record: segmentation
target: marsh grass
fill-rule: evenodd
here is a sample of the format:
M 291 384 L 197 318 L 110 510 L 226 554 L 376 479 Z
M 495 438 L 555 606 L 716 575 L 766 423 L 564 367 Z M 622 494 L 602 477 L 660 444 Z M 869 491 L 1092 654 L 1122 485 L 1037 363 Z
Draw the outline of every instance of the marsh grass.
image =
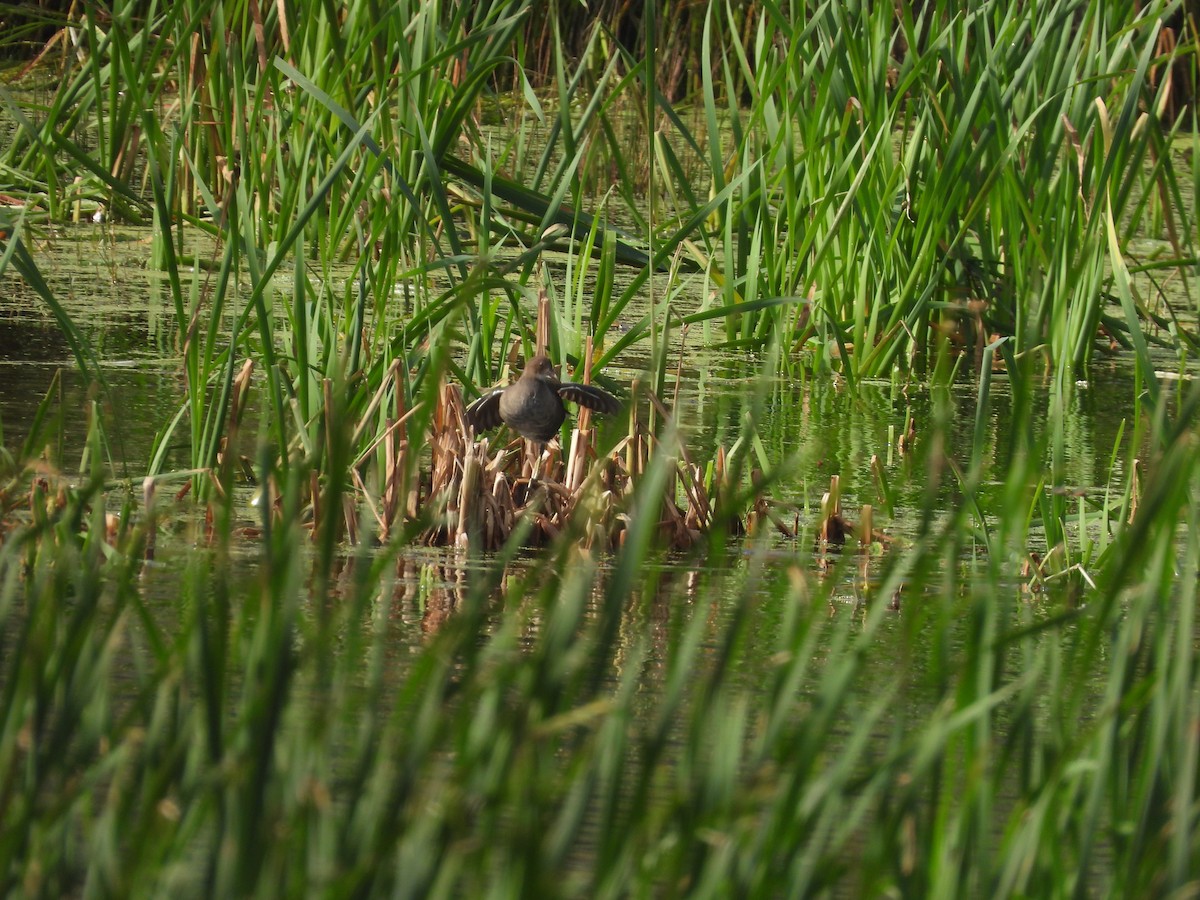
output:
M 323 7 L 281 19 L 279 9 L 238 12 L 178 5 L 158 13 L 128 1 L 104 16 L 85 6 L 58 93 L 46 107 L 28 111 L 7 91 L 2 100 L 18 131 L 4 155 L 10 190 L 60 221 L 82 196 L 120 218 L 157 223 L 154 263 L 171 272 L 182 348 L 197 310 L 219 322 L 231 278 L 250 278 L 254 292 L 230 343 L 262 358 L 280 421 L 286 384 L 310 399 L 312 377 L 352 376 L 368 358 L 394 357 L 422 340 L 461 339 L 469 350 L 463 375 L 477 384 L 497 381 L 506 334 L 530 330 L 520 305 L 536 296 L 538 251 L 568 240 L 580 279 L 600 259 L 589 319 L 600 369 L 633 343 L 656 338 L 680 277 L 701 272 L 716 301 L 691 321 L 723 320 L 727 345 L 762 349 L 779 340 L 812 369 L 837 369 L 853 380 L 901 368 L 929 371 L 942 339 L 979 351 L 996 335 L 1012 336 L 1015 354 L 1043 354 L 1064 384 L 1085 373 L 1097 347 L 1111 341 L 1135 351 L 1155 341 L 1185 354 L 1197 344 L 1192 316 L 1162 290 L 1168 280 L 1190 299 L 1188 260 L 1194 259 L 1190 178 L 1171 149 L 1188 127 L 1165 71 L 1185 68 L 1192 46 L 1164 24 L 1176 6 L 1059 1 L 1033 9 L 877 6 L 857 17 L 829 2 L 747 12 L 712 7 L 686 15 L 700 57 L 693 110 L 682 113 L 654 88 L 658 74 L 678 69 L 678 49 L 635 55 L 597 21 L 578 56 L 568 55 L 558 32 L 567 10 L 533 24 L 528 3 L 404 4 L 348 15 L 333 28 Z M 182 246 L 182 223 L 213 235 L 221 279 L 186 291 L 168 248 Z M 300 330 L 275 376 L 268 283 L 295 259 L 291 324 Z M 578 356 L 584 335 L 578 286 L 563 294 L 561 352 Z M 417 303 L 410 329 L 391 347 L 385 311 L 399 292 Z M 1170 247 L 1165 258 L 1128 267 L 1130 239 L 1147 230 Z M 228 384 L 230 369 L 210 346 L 199 352 L 200 374 Z M 212 425 L 194 426 L 192 463 L 212 464 Z M 634 276 L 616 297 L 603 266 L 633 266 Z M 629 304 L 657 280 L 648 315 Z M 506 135 L 480 125 L 481 115 L 515 123 Z M 347 257 L 353 265 L 341 292 L 329 280 Z M 526 52 L 552 68 L 525 75 Z M 532 49 L 517 37 L 524 32 L 553 42 Z M 333 351 L 334 334 L 347 335 L 343 354 Z M 530 76 L 551 86 L 536 94 Z
M 1186 380 L 1172 393 L 1156 372 L 1155 344 L 1171 348 L 1183 373 L 1196 339 L 1190 287 L 1199 153 L 1183 175 L 1171 150 L 1187 119 L 1166 123 L 1171 81 L 1154 75 L 1195 48 L 1159 41 L 1171 5 L 1061 1 L 1034 6 L 764 4 L 755 19 L 709 4 L 699 31 L 699 113 L 682 117 L 656 88 L 673 60 L 653 38 L 671 29 L 649 6 L 640 57 L 597 27 L 579 60 L 553 45 L 550 96 L 524 77 L 532 4 L 353 3 L 331 22 L 332 6 L 83 4 L 53 98 L 39 106 L 0 89 L 17 134 L 0 155 L 4 192 L 25 206 L 1 225 L 0 276 L 24 278 L 60 325 L 84 377 L 104 387 L 96 355 L 38 271 L 36 222 L 66 223 L 76 207 L 153 225 L 152 265 L 166 272 L 184 392 L 148 460 L 145 490 L 113 479 L 102 404 L 89 405 L 87 451 L 77 472 L 45 453 L 41 418 L 23 449 L 0 456 L 0 892 L 27 895 L 766 895 L 837 891 L 925 896 L 1170 893 L 1188 888 L 1197 865 L 1197 682 L 1194 607 L 1200 553 L 1195 434 L 1200 395 Z M 610 555 L 584 551 L 588 522 L 567 515 L 539 555 L 513 566 L 538 522 L 518 515 L 486 563 L 468 538 L 447 585 L 408 582 L 410 546 L 437 524 L 418 507 L 423 437 L 446 426 L 445 384 L 494 385 L 537 342 L 535 301 L 546 295 L 544 345 L 591 378 L 633 349 L 648 357 L 647 394 L 666 399 L 670 363 L 693 339 L 760 353 L 763 371 L 843 376 L 850 391 L 872 376 L 928 388 L 928 406 L 878 452 L 906 454 L 906 467 L 873 466 L 877 512 L 916 497 L 914 534 L 879 553 L 809 549 L 822 519 L 804 521 L 797 541 L 735 540 L 733 523 L 782 472 L 762 441 L 765 403 L 801 394 L 758 379 L 727 453 L 686 461 L 659 405 L 639 406 L 623 459 L 639 478 L 625 497 L 623 539 Z M 1135 359 L 1130 426 L 1116 438 L 1102 502 L 1067 491 L 1065 412 L 1098 347 L 1113 341 Z M 203 551 L 188 554 L 166 610 L 149 593 L 164 542 L 160 485 L 186 478 L 208 511 Z M 663 564 L 663 528 L 672 502 L 703 484 L 712 511 L 678 581 Z M 995 381 L 1002 370 L 1013 396 L 1006 457 L 991 459 Z M 955 446 L 952 382 L 974 375 L 969 447 Z M 251 542 L 234 504 L 247 475 L 263 493 Z M 395 620 L 411 621 L 415 594 L 429 637 L 396 653 Z M 1166 234 L 1166 258 L 1135 260 L 1130 238 Z M 520 125 L 507 137 L 487 133 L 477 117 L 499 107 Z M 557 284 L 539 260 L 565 251 L 565 279 Z M 1044 370 L 1053 381 L 1043 428 L 1036 402 Z M 249 555 L 254 577 L 237 581 L 231 560 Z M 211 241 L 207 261 L 192 258 L 198 232 Z
M 427 638 L 396 657 L 397 621 L 411 621 L 413 583 L 397 579 L 410 530 L 371 550 L 368 542 L 325 553 L 340 524 L 329 516 L 313 543 L 299 529 L 303 477 L 280 482 L 281 519 L 263 510 L 252 578 L 233 578 L 233 499 L 218 502 L 211 549 L 190 555 L 170 610 L 150 599 L 144 551 L 154 519 L 102 473 L 38 485 L 0 547 L 0 636 L 4 651 L 0 776 L 5 820 L 0 843 L 6 892 L 342 893 L 623 895 L 632 891 L 773 893 L 783 884 L 801 892 L 841 889 L 932 894 L 1070 892 L 1098 883 L 1167 891 L 1188 881 L 1196 852 L 1194 594 L 1197 569 L 1195 414 L 1200 397 L 1190 391 L 1177 416 L 1154 427 L 1159 452 L 1130 525 L 1118 528 L 1089 571 L 1096 587 L 1026 593 L 1009 568 L 1029 547 L 1028 486 L 1036 480 L 1042 436 L 1027 430 L 1002 477 L 1003 489 L 940 516 L 872 562 L 863 581 L 855 552 L 833 557 L 824 575 L 799 547 L 784 565 L 769 543 L 750 542 L 744 566 L 700 569 L 675 581 L 657 563 L 659 505 L 675 462 L 657 452 L 634 499 L 626 541 L 610 558 L 579 551 L 577 519 L 540 557 L 509 569 L 521 532 L 486 566 L 463 556 L 456 585 L 426 588 L 425 606 L 451 609 Z

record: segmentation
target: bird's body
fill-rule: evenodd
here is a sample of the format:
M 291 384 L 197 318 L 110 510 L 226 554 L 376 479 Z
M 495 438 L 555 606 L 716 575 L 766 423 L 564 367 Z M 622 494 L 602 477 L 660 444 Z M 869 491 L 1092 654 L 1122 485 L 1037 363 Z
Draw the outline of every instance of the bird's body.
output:
M 566 416 L 564 399 L 603 413 L 614 413 L 620 410 L 619 401 L 608 392 L 594 386 L 560 381 L 549 358 L 540 353 L 528 362 L 520 378 L 508 387 L 489 390 L 466 409 L 467 423 L 478 433 L 505 424 L 525 438 L 538 443 L 546 443 L 557 435 Z
M 553 375 L 540 375 L 530 379 L 522 378 L 515 384 L 500 392 L 498 402 L 500 418 L 515 431 L 529 439 L 544 443 L 557 435 L 566 416 L 566 410 L 553 379 Z

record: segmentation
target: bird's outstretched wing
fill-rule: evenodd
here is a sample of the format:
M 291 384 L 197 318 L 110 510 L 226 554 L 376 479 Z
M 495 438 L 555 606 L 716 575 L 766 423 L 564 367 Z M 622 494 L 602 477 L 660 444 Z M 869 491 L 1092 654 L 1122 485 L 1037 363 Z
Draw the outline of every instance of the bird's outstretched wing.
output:
M 485 393 L 465 409 L 466 421 L 476 434 L 498 427 L 502 422 L 500 411 L 500 397 L 503 392 L 503 388 L 498 388 Z
M 621 409 L 621 405 L 617 398 L 602 389 L 595 386 L 569 382 L 563 382 L 557 388 L 558 394 L 563 399 L 605 414 L 615 414 Z

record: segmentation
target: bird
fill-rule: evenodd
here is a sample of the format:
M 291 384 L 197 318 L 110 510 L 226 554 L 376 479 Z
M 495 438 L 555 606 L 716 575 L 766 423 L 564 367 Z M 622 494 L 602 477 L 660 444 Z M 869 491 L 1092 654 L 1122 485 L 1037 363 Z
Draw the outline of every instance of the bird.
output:
M 560 381 L 549 357 L 539 353 L 528 361 L 519 379 L 506 387 L 489 390 L 466 408 L 466 421 L 477 434 L 504 424 L 528 440 L 541 444 L 547 443 L 557 435 L 567 413 L 563 401 L 569 401 L 601 413 L 613 414 L 620 410 L 620 402 L 607 391 L 591 385 Z

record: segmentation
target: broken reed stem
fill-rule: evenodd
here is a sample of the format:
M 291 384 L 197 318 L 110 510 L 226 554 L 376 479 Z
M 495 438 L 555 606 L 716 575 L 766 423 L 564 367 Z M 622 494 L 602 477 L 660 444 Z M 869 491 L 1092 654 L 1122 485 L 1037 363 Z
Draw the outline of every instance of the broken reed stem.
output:
M 626 445 L 626 456 L 625 469 L 631 479 L 636 478 L 639 473 L 637 467 L 639 428 L 636 412 L 637 402 L 641 385 L 640 379 L 635 378 L 631 384 L 629 411 L 629 422 L 628 437 Z
M 869 504 L 864 504 L 861 510 L 861 515 L 858 532 L 860 548 L 865 550 L 869 549 L 873 541 L 873 507 Z
M 154 477 L 148 475 L 143 481 L 143 497 L 142 497 L 146 535 L 146 541 L 143 555 L 146 560 L 153 560 L 156 552 L 156 535 L 157 531 L 154 504 L 156 493 L 156 483 Z M 0 528 L 0 538 L 4 537 L 3 532 Z
M 479 487 L 481 482 L 482 468 L 477 446 L 472 444 L 466 447 L 459 496 L 457 525 L 452 540 L 453 545 L 465 550 L 469 545 L 473 534 L 478 536 L 481 519 L 479 505 L 482 496 Z
M 586 468 L 587 450 L 590 435 L 582 428 L 576 427 L 573 431 L 567 461 L 564 483 L 570 490 L 578 490 L 582 484 L 584 472 Z
M 585 341 L 584 356 L 582 362 L 582 383 L 589 386 L 592 382 L 591 372 L 593 349 L 593 342 L 592 337 L 588 336 Z M 591 408 L 580 404 L 577 420 L 577 426 L 581 431 L 586 431 L 590 425 Z
M 544 286 L 539 288 L 536 333 L 535 355 L 547 353 L 549 337 L 549 304 L 548 295 Z
M 392 374 L 394 403 L 394 412 L 397 430 L 397 446 L 394 464 L 395 492 L 398 504 L 400 499 L 407 497 L 409 501 L 405 505 L 405 513 L 413 518 L 416 514 L 416 497 L 411 494 L 409 486 L 410 477 L 408 452 L 410 445 L 407 428 L 408 412 L 404 388 L 405 384 L 399 365 L 394 363 L 390 370 Z
M 384 446 L 385 463 L 383 501 L 383 515 L 381 525 L 381 535 L 386 540 L 395 516 L 397 506 L 398 490 L 398 472 L 401 467 L 398 464 L 398 451 L 396 445 L 396 423 L 389 417 L 386 421 L 386 426 Z
M 1132 524 L 1135 520 L 1139 504 L 1140 490 L 1140 476 L 1141 464 L 1139 459 L 1135 458 L 1132 464 L 1132 471 L 1130 487 L 1129 511 L 1128 516 L 1127 523 Z
M 235 429 L 240 425 L 245 407 L 245 403 L 251 376 L 254 366 L 253 358 L 247 358 L 243 364 L 233 383 L 233 395 L 230 414 L 230 421 L 231 429 Z

